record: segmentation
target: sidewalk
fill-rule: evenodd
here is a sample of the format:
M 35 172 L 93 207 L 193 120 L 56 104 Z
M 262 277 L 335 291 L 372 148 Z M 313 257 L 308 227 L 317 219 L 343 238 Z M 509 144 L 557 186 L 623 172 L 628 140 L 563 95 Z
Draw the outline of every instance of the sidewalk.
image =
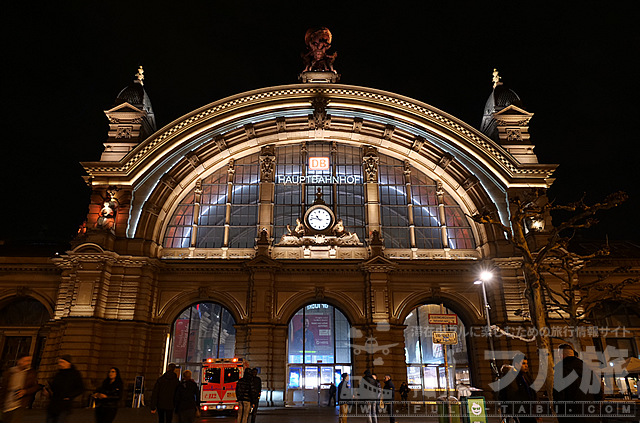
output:
M 273 408 L 261 407 L 258 412 L 256 423 L 338 423 L 338 408 L 310 406 L 305 408 L 301 407 Z M 157 415 L 151 413 L 148 408 L 135 409 L 123 408 L 119 411 L 114 423 L 158 423 Z M 74 409 L 67 423 L 91 423 L 95 421 L 93 409 Z M 45 423 L 45 410 L 27 410 L 23 423 Z M 236 423 L 236 416 L 217 416 L 213 417 L 203 417 L 197 420 L 200 423 Z M 396 422 L 401 423 L 438 423 L 438 418 L 396 417 Z M 349 423 L 363 423 L 367 421 L 366 417 L 348 417 Z M 388 416 L 379 416 L 378 423 L 388 423 Z M 498 419 L 490 418 L 488 423 L 499 423 Z M 174 423 L 178 421 L 176 416 Z

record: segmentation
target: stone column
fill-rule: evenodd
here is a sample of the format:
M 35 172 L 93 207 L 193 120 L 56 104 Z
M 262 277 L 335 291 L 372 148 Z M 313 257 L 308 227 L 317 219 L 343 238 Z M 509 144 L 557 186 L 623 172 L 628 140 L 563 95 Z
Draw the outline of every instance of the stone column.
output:
M 258 233 L 265 227 L 269 238 L 273 237 L 273 227 L 274 193 L 275 189 L 274 178 L 276 162 L 275 161 L 275 148 L 272 144 L 262 148 L 260 158 L 260 181 L 258 219 Z
M 363 161 L 364 181 L 365 206 L 366 220 L 368 225 L 367 229 L 368 233 L 375 231 L 380 231 L 380 208 L 378 184 L 378 165 L 379 159 L 377 149 L 373 147 L 364 147 Z

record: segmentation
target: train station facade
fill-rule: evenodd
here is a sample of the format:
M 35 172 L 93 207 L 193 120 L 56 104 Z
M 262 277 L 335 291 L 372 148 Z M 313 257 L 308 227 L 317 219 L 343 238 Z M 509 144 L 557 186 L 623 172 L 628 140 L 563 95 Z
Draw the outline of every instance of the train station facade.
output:
M 466 384 L 489 391 L 492 378 L 486 353 L 490 349 L 482 288 L 474 283 L 489 267 L 495 277 L 485 284 L 492 323 L 529 328 L 520 256 L 500 230 L 475 223 L 469 216 L 485 212 L 505 223 L 509 221 L 509 200 L 532 188 L 549 188 L 556 165 L 538 163 L 528 129 L 533 114 L 523 109 L 516 93 L 497 83 L 488 99 L 481 130 L 427 104 L 389 92 L 337 83 L 330 72 L 308 72 L 299 84 L 264 88 L 215 101 L 157 130 L 152 106 L 141 77 L 121 91 L 106 115 L 109 120 L 108 138 L 100 160 L 83 163 L 92 193 L 88 216 L 68 250 L 54 257 L 8 259 L 3 262 L 0 299 L 4 352 L 26 351 L 39 356 L 41 378 L 54 373 L 56 357 L 68 353 L 90 382 L 97 384 L 110 366 L 118 366 L 128 382 L 142 374 L 150 387 L 169 361 L 199 373 L 199 363 L 206 358 L 242 357 L 260 370 L 267 405 L 305 405 L 322 403 L 328 387 L 343 371 L 358 376 L 368 368 L 381 375 L 390 374 L 398 386 L 403 380 L 427 399 L 441 395 L 446 386 L 444 357 L 447 353 L 450 387 Z M 495 339 L 495 349 L 520 350 L 535 358 L 535 344 L 515 338 Z M 458 344 L 447 346 L 433 342 L 433 332 L 457 331 Z M 544 233 L 548 218 L 531 227 L 532 235 Z M 448 325 L 436 324 L 437 315 L 446 315 Z M 636 331 L 626 337 L 635 345 Z

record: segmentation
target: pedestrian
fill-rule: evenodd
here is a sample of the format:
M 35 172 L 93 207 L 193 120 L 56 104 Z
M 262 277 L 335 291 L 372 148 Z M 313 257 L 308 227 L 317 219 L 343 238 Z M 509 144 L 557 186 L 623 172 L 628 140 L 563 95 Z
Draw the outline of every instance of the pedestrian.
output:
M 261 379 L 258 375 L 258 370 L 259 369 L 255 368 L 251 370 L 252 377 L 253 395 L 251 413 L 251 422 L 255 423 L 256 419 L 257 412 L 259 405 L 259 401 L 261 396 L 262 384 Z
M 72 363 L 72 359 L 70 355 L 62 355 L 58 360 L 58 371 L 53 378 L 45 388 L 45 395 L 50 398 L 50 402 L 47 411 L 46 423 L 65 423 L 72 410 L 72 405 L 73 399 L 82 394 L 84 390 L 82 378 L 79 372 Z
M 410 389 L 405 381 L 403 381 L 400 386 L 399 391 L 401 397 L 402 405 L 408 409 L 408 397 L 410 390 Z
M 562 359 L 558 362 L 554 368 L 554 401 L 559 415 L 558 419 L 560 423 L 575 423 L 577 415 L 581 416 L 581 423 L 599 422 L 599 417 L 585 417 L 588 409 L 583 410 L 582 404 L 586 404 L 585 402 L 601 401 L 603 392 L 601 388 L 601 381 L 598 375 L 585 364 L 582 360 L 578 358 L 577 353 L 570 344 L 561 344 L 558 351 Z M 583 402 L 573 406 L 572 402 Z
M 384 385 L 383 389 L 384 401 L 388 408 L 389 416 L 389 423 L 395 423 L 394 409 L 395 393 L 395 386 L 389 374 L 386 374 L 384 378 Z
M 40 386 L 37 381 L 36 371 L 31 368 L 32 357 L 26 354 L 18 355 L 16 366 L 12 367 L 5 371 L 2 377 L 2 383 L 0 387 L 0 408 L 2 411 L 2 421 L 5 423 L 20 423 L 23 418 L 25 410 L 30 404 L 36 392 L 40 391 Z
M 236 399 L 238 403 L 238 423 L 247 423 L 251 408 L 252 401 L 254 401 L 254 389 L 252 381 L 253 376 L 251 371 L 248 368 L 244 373 L 242 378 L 237 382 L 236 389 Z
M 96 423 L 112 423 L 116 416 L 119 402 L 122 398 L 123 392 L 123 382 L 120 376 L 119 368 L 113 366 L 109 371 L 107 377 L 93 395 L 95 399 L 95 413 Z
M 169 363 L 167 370 L 156 382 L 153 388 L 150 404 L 151 413 L 158 414 L 159 423 L 170 423 L 172 422 L 175 405 L 175 394 L 177 387 L 180 383 L 177 375 L 175 371 L 177 366 L 173 363 Z
M 189 370 L 185 370 L 182 375 L 182 381 L 177 386 L 174 399 L 176 414 L 178 415 L 179 423 L 194 423 L 196 418 L 200 413 L 199 406 L 200 408 L 200 391 L 198 385 L 192 378 L 192 372 Z
M 341 381 L 337 389 L 338 398 L 339 406 L 339 423 L 347 423 L 347 417 L 349 410 L 349 405 L 353 398 L 353 394 L 351 388 L 349 384 L 349 373 L 342 373 L 341 377 Z
M 329 398 L 327 406 L 334 406 L 335 408 L 336 396 L 336 386 L 334 382 L 332 381 L 330 385 L 329 392 Z
M 537 400 L 537 393 L 531 386 L 533 380 L 530 374 L 527 357 L 523 354 L 517 354 L 514 358 L 511 366 L 505 366 L 502 373 L 499 395 L 499 400 L 508 402 L 503 405 L 504 414 L 517 417 L 520 423 L 535 423 L 539 420 L 533 415 L 535 410 L 534 405 Z
M 377 423 L 376 412 L 376 408 L 379 402 L 378 395 L 378 382 L 374 379 L 370 370 L 366 369 L 363 377 L 360 382 L 358 389 L 359 398 L 365 401 L 364 410 L 367 416 L 367 423 Z
M 375 382 L 375 401 L 372 405 L 372 411 L 371 415 L 372 419 L 372 423 L 378 423 L 378 416 L 382 411 L 381 403 L 382 405 L 382 391 L 381 387 L 382 387 L 381 383 L 378 379 L 376 373 L 372 373 L 372 377 Z

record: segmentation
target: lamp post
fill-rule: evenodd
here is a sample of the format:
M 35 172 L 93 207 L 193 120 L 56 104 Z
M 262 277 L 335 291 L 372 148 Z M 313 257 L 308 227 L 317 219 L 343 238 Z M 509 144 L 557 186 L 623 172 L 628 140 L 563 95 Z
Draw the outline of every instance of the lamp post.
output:
M 491 280 L 493 276 L 492 272 L 487 271 L 483 271 L 480 276 L 480 279 L 473 283 L 478 285 L 482 285 L 483 299 L 485 310 L 485 314 L 487 326 L 487 333 L 489 337 L 490 354 L 491 366 L 495 376 L 497 377 L 499 376 L 497 368 L 495 359 L 493 339 L 490 318 L 490 306 L 488 302 L 486 290 L 485 286 L 485 282 Z

